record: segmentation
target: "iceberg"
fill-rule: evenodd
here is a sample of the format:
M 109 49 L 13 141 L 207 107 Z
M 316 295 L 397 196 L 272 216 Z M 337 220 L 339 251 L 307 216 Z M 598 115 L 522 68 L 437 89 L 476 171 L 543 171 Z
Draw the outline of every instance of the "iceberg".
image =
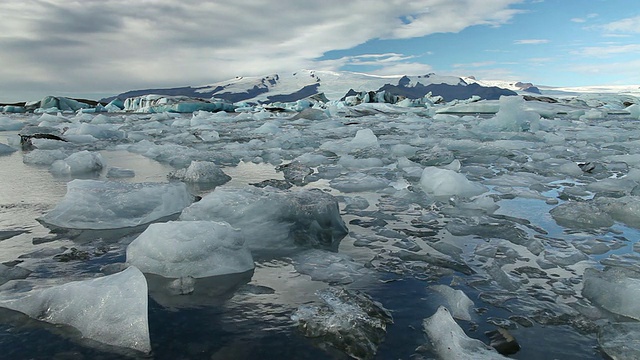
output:
M 21 121 L 10 119 L 12 118 L 6 117 L 0 117 L 0 131 L 18 131 L 22 129 L 25 125 L 25 123 Z
M 112 181 L 86 180 L 76 179 L 67 184 L 67 193 L 57 206 L 38 220 L 49 226 L 71 229 L 115 229 L 143 225 L 173 215 L 177 214 L 192 203 L 193 197 L 187 190 L 186 185 L 182 183 L 128 183 Z
M 245 245 L 240 231 L 232 228 L 228 223 L 208 221 L 170 221 L 172 222 L 152 224 L 127 247 L 126 254 L 127 262 L 135 266 L 143 272 L 155 274 L 168 278 L 180 278 L 187 277 L 198 278 L 244 272 L 254 269 L 254 264 L 251 254 Z
M 206 183 L 217 186 L 224 184 L 232 178 L 225 173 L 219 166 L 212 162 L 202 161 L 192 161 L 188 168 L 184 169 L 180 169 L 170 173 L 168 176 L 169 179 L 173 179 L 191 183 Z
M 97 152 L 92 152 L 85 150 L 70 155 L 64 159 L 54 161 L 51 165 L 50 171 L 55 175 L 76 175 L 100 172 L 107 165 L 101 154 Z
M 609 227 L 614 225 L 614 221 L 609 214 L 605 212 L 590 202 L 568 201 L 550 210 L 551 215 L 558 225 L 574 229 L 578 229 L 585 228 L 592 229 L 596 228 Z
M 420 181 L 420 185 L 425 192 L 440 197 L 457 195 L 463 197 L 471 197 L 485 193 L 489 190 L 484 185 L 473 182 L 467 179 L 464 175 L 452 170 L 435 167 L 426 167 L 423 171 Z
M 582 294 L 595 304 L 613 313 L 625 316 L 636 320 L 640 320 L 640 304 L 637 299 L 640 298 L 640 274 L 635 271 L 616 267 L 611 267 L 601 271 L 594 269 L 586 269 L 584 273 L 584 283 Z
M 17 151 L 16 149 L 8 145 L 0 143 L 0 155 L 7 155 L 13 153 Z
M 228 189 L 216 188 L 215 190 L 182 211 L 180 219 L 186 221 L 202 220 L 225 221 L 235 228 L 240 229 L 251 250 L 263 250 L 292 249 L 298 246 L 309 246 L 323 248 L 336 248 L 341 240 L 349 232 L 339 213 L 338 202 L 332 195 L 317 189 L 290 192 L 271 189 L 254 188 Z
M 482 360 L 507 359 L 507 357 L 500 355 L 497 351 L 485 344 L 480 340 L 469 338 L 455 321 L 449 312 L 445 307 L 440 306 L 435 314 L 423 321 L 423 328 L 429 339 L 433 349 L 440 359 L 447 360 L 472 359 Z
M 627 323 L 616 323 L 608 324 L 600 328 L 598 335 L 598 342 L 602 351 L 612 359 L 617 360 L 634 360 L 640 358 L 640 323 L 633 322 Z
M 430 288 L 442 296 L 446 303 L 447 309 L 451 309 L 451 315 L 455 318 L 467 321 L 471 321 L 471 310 L 474 305 L 473 301 L 461 290 L 457 290 L 445 285 L 432 285 Z
M 21 312 L 35 319 L 55 324 L 69 325 L 79 330 L 83 337 L 113 346 L 129 348 L 146 353 L 151 351 L 148 322 L 148 304 L 147 285 L 144 275 L 134 267 L 130 267 L 119 273 L 95 279 L 73 282 L 48 288 L 11 292 L 5 290 L 0 293 L 0 306 Z

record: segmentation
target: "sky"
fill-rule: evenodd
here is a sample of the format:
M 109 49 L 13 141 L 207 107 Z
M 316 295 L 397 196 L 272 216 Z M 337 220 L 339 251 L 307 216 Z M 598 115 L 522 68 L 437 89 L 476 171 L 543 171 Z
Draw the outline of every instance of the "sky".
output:
M 240 76 L 256 76 L 307 69 L 361 72 L 384 75 L 420 75 L 432 72 L 441 75 L 473 76 L 480 80 L 514 80 L 550 86 L 625 85 L 640 84 L 640 8 L 638 0 L 327 0 L 320 1 L 274 0 L 1 0 L 0 8 L 0 102 L 35 100 L 50 95 L 97 99 L 135 89 L 206 85 Z

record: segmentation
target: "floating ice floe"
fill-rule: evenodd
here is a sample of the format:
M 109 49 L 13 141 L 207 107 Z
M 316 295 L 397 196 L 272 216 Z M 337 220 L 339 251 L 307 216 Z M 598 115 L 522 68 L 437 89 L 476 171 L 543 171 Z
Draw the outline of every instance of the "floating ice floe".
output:
M 373 271 L 367 268 L 347 255 L 344 254 L 334 253 L 324 250 L 316 249 L 312 249 L 297 254 L 292 257 L 295 269 L 300 273 L 310 276 L 312 280 L 326 282 L 330 284 L 336 284 L 345 285 L 353 282 L 368 275 L 373 275 Z
M 583 295 L 595 304 L 613 313 L 640 320 L 640 302 L 637 301 L 640 297 L 640 275 L 635 271 L 617 267 L 609 267 L 602 271 L 594 269 L 586 269 L 584 273 L 584 286 L 582 292 Z
M 176 170 L 168 175 L 169 179 L 174 179 L 192 183 L 208 183 L 216 186 L 221 185 L 231 180 L 231 177 L 224 173 L 224 172 L 219 166 L 212 162 L 202 161 L 192 161 L 188 168 Z
M 603 352 L 608 355 L 611 359 L 618 360 L 635 360 L 640 358 L 640 323 L 636 322 L 626 322 L 622 323 L 616 323 L 608 324 L 600 328 L 598 334 L 598 343 Z
M 392 315 L 381 304 L 374 301 L 366 294 L 356 291 L 349 291 L 345 289 L 331 287 L 318 292 L 318 296 L 323 300 L 324 304 L 319 306 L 313 305 L 304 305 L 298 308 L 291 318 L 298 324 L 298 328 L 305 336 L 316 339 L 323 344 L 328 344 L 344 352 L 355 359 L 372 359 L 376 353 L 378 346 L 384 339 L 386 332 L 386 326 L 393 323 Z
M 132 98 L 128 98 L 124 101 L 123 108 L 126 111 L 148 113 L 161 113 L 165 112 L 184 113 L 192 113 L 198 111 L 234 111 L 235 107 L 231 103 L 221 100 L 215 99 L 212 101 L 184 96 L 175 96 L 155 95 L 151 94 Z
M 198 278 L 244 272 L 255 268 L 251 254 L 245 245 L 240 231 L 231 227 L 228 223 L 208 221 L 170 221 L 170 222 L 152 224 L 127 247 L 127 262 L 139 268 L 142 272 L 156 274 L 168 278 L 176 278 L 189 277 Z
M 12 118 L 6 117 L 0 117 L 0 131 L 17 131 L 22 129 L 25 125 L 25 123 L 21 121 L 10 119 Z
M 115 229 L 143 225 L 178 213 L 193 202 L 193 196 L 189 194 L 184 183 L 127 183 L 111 181 L 85 180 L 76 179 L 67 184 L 67 192 L 65 196 L 55 208 L 39 219 L 46 224 L 56 227 L 72 229 Z
M 435 167 L 428 167 L 423 170 L 420 181 L 420 185 L 425 192 L 439 197 L 456 195 L 463 197 L 470 197 L 482 194 L 488 191 L 488 188 L 481 184 L 470 181 L 464 175 L 452 170 Z
M 8 155 L 18 150 L 8 145 L 0 143 L 0 155 Z
M 335 248 L 348 231 L 339 213 L 338 201 L 331 195 L 318 189 L 309 190 L 305 189 L 291 192 L 257 188 L 227 189 L 216 188 L 215 190 L 184 210 L 179 219 L 188 221 L 199 220 L 226 221 L 232 226 L 241 230 L 251 250 L 266 250 L 291 249 L 297 246 L 309 246 L 325 248 Z
M 97 152 L 92 152 L 85 150 L 83 151 L 77 152 L 70 155 L 64 159 L 54 161 L 51 165 L 50 171 L 55 175 L 76 175 L 100 172 L 107 165 L 101 154 Z
M 73 282 L 52 287 L 27 291 L 16 284 L 16 291 L 11 291 L 10 282 L 3 287 L 4 291 L 0 292 L 0 306 L 21 312 L 35 319 L 55 324 L 69 325 L 80 331 L 83 337 L 106 344 L 119 347 L 129 348 L 147 353 L 151 350 L 148 322 L 148 302 L 147 285 L 144 275 L 134 267 L 130 267 L 119 273 L 95 279 Z
M 482 360 L 503 359 L 508 359 L 500 354 L 496 351 L 479 340 L 468 337 L 452 317 L 448 310 L 444 307 L 440 306 L 435 314 L 423 321 L 423 328 L 431 343 L 433 350 L 440 359 L 447 360 L 472 359 Z
M 613 225 L 614 221 L 611 216 L 590 202 L 574 201 L 568 201 L 554 208 L 549 212 L 558 225 L 574 229 L 592 229 L 596 228 L 609 227 Z
M 459 319 L 468 321 L 472 320 L 471 311 L 474 305 L 473 301 L 461 290 L 457 290 L 445 285 L 432 285 L 430 288 L 442 296 L 445 300 L 447 309 L 450 309 L 452 316 Z

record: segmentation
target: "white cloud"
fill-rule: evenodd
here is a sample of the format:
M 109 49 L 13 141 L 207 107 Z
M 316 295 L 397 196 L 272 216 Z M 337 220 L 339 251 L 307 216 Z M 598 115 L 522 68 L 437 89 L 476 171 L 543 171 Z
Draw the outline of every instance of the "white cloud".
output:
M 627 54 L 636 53 L 640 54 L 640 44 L 628 44 L 624 45 L 611 45 L 603 46 L 585 47 L 579 50 L 572 52 L 574 54 L 589 57 L 606 57 L 614 55 Z
M 520 40 L 516 40 L 515 39 L 514 44 L 519 45 L 534 45 L 550 43 L 548 39 L 522 39 Z
M 595 13 L 592 13 L 582 18 L 574 18 L 570 19 L 570 21 L 578 23 L 584 23 L 591 19 L 598 17 L 599 15 Z
M 494 61 L 486 61 L 484 62 L 479 62 L 465 63 L 453 64 L 452 67 L 455 68 L 475 68 L 491 66 L 495 65 L 497 63 Z
M 640 33 L 640 16 L 635 16 L 637 17 L 632 17 L 623 19 L 603 25 L 600 28 L 607 32 L 612 33 L 633 33 L 635 34 Z
M 506 23 L 518 11 L 509 7 L 521 0 L 393 0 L 369 0 L 306 2 L 291 0 L 268 2 L 257 0 L 148 0 L 144 1 L 104 0 L 71 1 L 67 0 L 3 0 L 0 4 L 3 20 L 0 24 L 0 79 L 0 95 L 39 88 L 48 92 L 69 90 L 115 92 L 133 88 L 208 83 L 241 75 L 253 75 L 330 65 L 314 60 L 331 50 L 348 49 L 372 39 L 417 37 L 439 32 L 456 32 L 473 25 L 495 26 Z
M 640 60 L 633 60 L 631 61 L 619 62 L 603 64 L 573 64 L 566 69 L 569 71 L 579 73 L 585 76 L 593 76 L 591 77 L 603 76 L 610 77 L 611 73 L 615 74 L 615 80 L 609 80 L 610 83 L 623 84 L 640 84 L 640 75 L 637 70 L 640 69 Z

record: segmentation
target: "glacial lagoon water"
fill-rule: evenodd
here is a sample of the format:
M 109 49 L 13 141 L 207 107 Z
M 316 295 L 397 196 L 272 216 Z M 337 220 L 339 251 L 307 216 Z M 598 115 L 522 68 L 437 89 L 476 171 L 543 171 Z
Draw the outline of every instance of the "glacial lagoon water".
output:
M 511 359 L 604 359 L 597 343 L 598 328 L 608 322 L 628 320 L 592 305 L 580 294 L 584 268 L 603 268 L 602 260 L 617 264 L 634 263 L 634 243 L 640 238 L 638 231 L 618 222 L 608 228 L 569 229 L 557 224 L 549 212 L 560 203 L 578 198 L 584 175 L 544 169 L 544 161 L 563 152 L 561 145 L 539 133 L 513 136 L 512 143 L 499 136 L 466 142 L 460 134 L 447 139 L 450 132 L 435 120 L 413 147 L 448 146 L 468 177 L 485 185 L 498 210 L 454 197 L 436 199 L 411 189 L 419 182 L 411 171 L 402 172 L 393 164 L 369 166 L 370 162 L 352 163 L 359 158 L 388 157 L 379 150 L 355 149 L 355 157 L 341 156 L 350 162 L 337 169 L 328 149 L 318 153 L 318 144 L 342 138 L 352 139 L 356 131 L 337 132 L 337 123 L 328 121 L 321 135 L 310 135 L 305 128 L 322 127 L 302 120 L 294 129 L 309 145 L 290 137 L 278 142 L 282 164 L 301 154 L 313 152 L 326 158 L 314 167 L 316 178 L 303 186 L 320 188 L 337 197 L 350 233 L 340 243 L 337 253 L 349 256 L 362 270 L 323 277 L 322 270 L 300 270 L 297 252 L 276 256 L 254 256 L 255 271 L 212 279 L 211 287 L 217 289 L 208 299 L 149 297 L 150 354 L 141 354 L 82 338 L 76 329 L 39 321 L 13 311 L 0 308 L 0 351 L 6 359 L 118 359 L 123 357 L 165 359 L 337 359 L 350 357 L 319 339 L 307 338 L 300 332 L 291 317 L 300 306 L 319 303 L 317 292 L 334 285 L 363 291 L 394 315 L 374 358 L 379 359 L 437 358 L 428 346 L 422 324 L 444 301 L 430 286 L 444 284 L 463 291 L 475 303 L 471 321 L 457 320 L 468 336 L 489 343 L 485 332 L 504 326 L 515 337 L 522 348 Z M 0 229 L 24 232 L 0 241 L 0 262 L 30 269 L 29 280 L 73 281 L 103 275 L 105 266 L 124 263 L 126 246 L 138 233 L 108 232 L 56 235 L 37 221 L 64 197 L 69 177 L 51 175 L 47 166 L 24 165 L 21 150 L 0 157 Z M 273 163 L 254 161 L 259 146 L 278 134 L 253 133 L 261 143 L 246 145 L 250 150 L 235 148 L 228 152 L 244 160 L 221 167 L 233 179 L 220 187 L 241 188 L 266 180 L 285 178 Z M 112 180 L 131 182 L 165 182 L 168 173 L 179 167 L 120 147 L 101 145 L 97 148 L 109 166 L 135 170 L 135 177 Z M 421 119 L 377 116 L 361 119 L 356 129 L 372 128 L 383 148 L 403 144 L 398 138 L 418 129 Z M 352 171 L 386 179 L 390 186 L 359 191 L 341 191 L 334 180 Z M 563 126 L 546 123 L 548 133 L 562 133 L 571 152 L 591 149 L 584 139 Z M 244 121 L 244 128 L 229 130 L 227 144 L 246 143 L 247 129 L 257 129 L 263 121 Z M 451 261 L 438 267 L 417 255 L 431 252 Z M 525 168 L 541 176 L 534 181 L 522 175 L 510 181 L 507 176 Z M 612 137 L 618 136 L 628 124 L 609 118 Z M 448 125 L 464 131 L 466 120 L 447 118 Z M 206 196 L 212 188 L 190 187 L 193 195 Z M 0 134 L 1 143 L 10 143 L 15 133 L 5 132 Z M 305 261 L 313 268 L 327 254 Z M 611 146 L 607 151 L 616 156 L 627 150 Z M 106 169 L 86 177 L 105 179 Z M 397 146 L 395 155 L 412 152 Z M 544 152 L 552 155 L 530 159 L 533 154 Z M 358 178 L 348 180 L 351 187 L 358 188 Z M 80 257 L 64 257 L 73 248 Z M 607 245 L 603 251 L 594 250 L 599 243 Z M 286 145 L 294 149 L 295 156 L 287 154 Z M 582 129 L 601 125 L 585 122 Z M 612 167 L 606 177 L 612 176 L 619 169 Z M 460 264 L 464 264 L 471 272 L 460 271 Z M 402 173 L 409 181 L 397 181 Z M 390 119 L 405 126 L 392 126 Z M 612 142 L 597 144 L 604 148 Z M 631 135 L 626 140 L 640 139 Z

